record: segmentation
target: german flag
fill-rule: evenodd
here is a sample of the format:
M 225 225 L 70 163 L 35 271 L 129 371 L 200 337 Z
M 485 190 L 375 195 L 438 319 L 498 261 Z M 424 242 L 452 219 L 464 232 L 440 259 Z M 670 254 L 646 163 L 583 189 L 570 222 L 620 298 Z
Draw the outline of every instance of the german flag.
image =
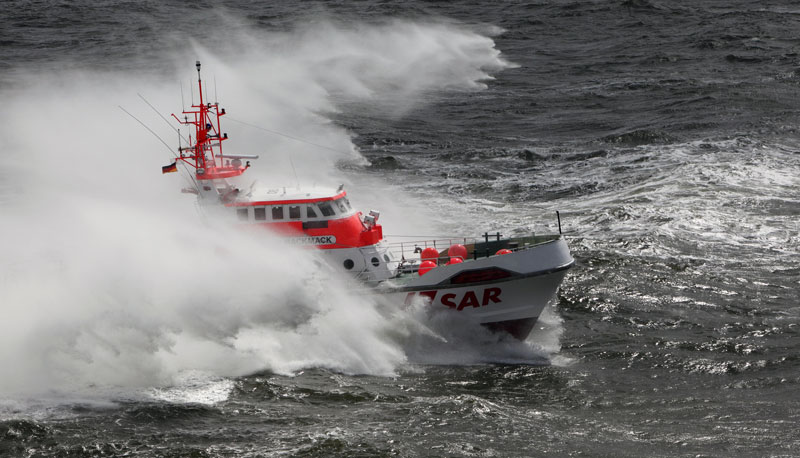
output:
M 173 162 L 172 164 L 164 166 L 162 166 L 162 174 L 177 172 L 177 162 Z

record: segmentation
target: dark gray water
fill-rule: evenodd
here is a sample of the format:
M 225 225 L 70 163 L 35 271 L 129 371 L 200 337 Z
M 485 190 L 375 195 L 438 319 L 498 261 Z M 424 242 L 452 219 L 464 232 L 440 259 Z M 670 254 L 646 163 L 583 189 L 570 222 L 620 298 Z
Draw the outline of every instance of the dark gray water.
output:
M 365 2 L 295 4 L 138 2 L 6 2 L 0 23 L 0 89 L 15 110 L 4 111 L 0 197 L 5 215 L 23 214 L 22 226 L 3 218 L 1 362 L 0 456 L 800 456 L 800 303 L 800 136 L 797 131 L 800 84 L 800 10 L 791 2 L 606 2 Z M 368 185 L 395 195 L 395 221 L 423 209 L 438 216 L 414 223 L 422 233 L 497 230 L 506 233 L 556 230 L 554 212 L 559 209 L 576 262 L 552 308 L 526 344 L 499 342 L 483 335 L 437 335 L 436 323 L 384 327 L 362 318 L 320 320 L 312 331 L 241 309 L 204 318 L 214 308 L 189 292 L 166 301 L 166 311 L 146 312 L 160 284 L 142 272 L 170 264 L 168 255 L 138 258 L 125 245 L 84 237 L 78 258 L 41 240 L 42 226 L 62 225 L 65 234 L 82 234 L 96 223 L 55 222 L 37 217 L 35 187 L 66 193 L 90 174 L 33 173 L 23 185 L 15 178 L 35 168 L 64 167 L 52 150 L 88 155 L 145 138 L 153 149 L 162 147 L 122 114 L 97 107 L 133 104 L 131 94 L 159 92 L 151 85 L 190 78 L 198 55 L 221 76 L 246 74 L 251 103 L 279 107 L 264 114 L 241 102 L 232 116 L 347 152 L 352 142 L 371 165 L 319 149 L 310 153 L 337 157 L 326 174 L 353 183 L 352 200 L 370 203 Z M 232 349 L 226 358 L 204 358 L 218 347 L 183 354 L 178 337 L 182 332 Z M 269 297 L 272 302 L 306 306 L 312 295 Z M 135 183 L 164 182 L 135 168 L 125 174 Z M 199 303 L 190 320 L 171 303 Z M 136 200 L 108 186 L 107 202 Z M 247 330 L 271 335 L 266 341 L 242 339 Z M 90 135 L 107 135 L 108 143 L 81 144 Z M 36 166 L 17 160 L 20 154 L 39 155 Z M 109 240 L 136 237 L 99 229 Z M 42 317 L 52 317 L 50 331 L 38 333 Z M 301 173 L 312 171 L 314 160 L 300 161 Z M 244 282 L 244 292 L 263 293 L 254 283 Z M 170 350 L 181 369 L 169 370 Z M 69 121 L 85 119 L 85 133 Z M 50 116 L 25 110 L 55 110 Z M 55 303 L 62 311 L 43 315 Z M 146 123 L 161 123 L 151 112 Z

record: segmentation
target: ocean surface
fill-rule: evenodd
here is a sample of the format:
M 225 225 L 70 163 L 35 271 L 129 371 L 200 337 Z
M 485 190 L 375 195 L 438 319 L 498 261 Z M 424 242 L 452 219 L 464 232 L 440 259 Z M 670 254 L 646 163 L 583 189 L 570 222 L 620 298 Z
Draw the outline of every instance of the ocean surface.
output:
M 419 1 L 288 2 L 208 1 L 5 1 L 0 12 L 0 287 L 0 457 L 291 457 L 800 456 L 800 6 L 788 0 L 451 2 Z M 388 236 L 557 232 L 556 210 L 577 263 L 527 342 L 511 342 L 478 329 L 450 330 L 421 309 L 393 310 L 342 279 L 319 278 L 314 254 L 287 255 L 277 240 L 269 250 L 201 222 L 192 197 L 180 193 L 180 177 L 160 174 L 179 138 L 162 119 L 190 103 L 197 60 L 202 60 L 207 94 L 227 107 L 228 148 L 261 155 L 247 175 L 271 184 L 345 184 L 355 207 L 379 209 Z

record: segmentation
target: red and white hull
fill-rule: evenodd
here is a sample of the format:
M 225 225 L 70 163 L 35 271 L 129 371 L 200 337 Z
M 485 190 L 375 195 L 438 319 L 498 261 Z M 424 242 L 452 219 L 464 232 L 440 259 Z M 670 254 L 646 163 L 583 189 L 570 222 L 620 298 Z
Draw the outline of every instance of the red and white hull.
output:
M 552 300 L 566 272 L 574 263 L 564 239 L 560 236 L 530 237 L 501 240 L 499 232 L 491 242 L 487 233 L 482 241 L 463 242 L 439 241 L 391 244 L 384 239 L 377 210 L 364 214 L 352 208 L 342 185 L 338 189 L 262 188 L 254 183 L 248 187 L 237 187 L 233 179 L 242 175 L 250 166 L 249 160 L 243 165 L 241 159 L 255 159 L 259 156 L 223 153 L 222 146 L 229 136 L 221 130 L 220 120 L 227 112 L 216 103 L 204 102 L 199 60 L 197 64 L 199 102 L 181 113 L 182 118 L 172 115 L 179 123 L 195 129 L 186 146 L 180 146 L 172 163 L 162 168 L 162 173 L 177 173 L 179 164 L 184 167 L 193 186 L 184 190 L 197 195 L 202 208 L 215 209 L 215 216 L 233 219 L 242 228 L 270 231 L 283 236 L 288 244 L 313 247 L 323 251 L 332 264 L 348 272 L 381 294 L 386 294 L 399 304 L 409 304 L 419 297 L 429 302 L 431 307 L 460 314 L 492 328 L 505 330 L 523 340 L 529 333 L 547 303 Z M 436 250 L 437 242 L 450 248 L 443 252 Z M 427 258 L 426 251 L 434 257 Z

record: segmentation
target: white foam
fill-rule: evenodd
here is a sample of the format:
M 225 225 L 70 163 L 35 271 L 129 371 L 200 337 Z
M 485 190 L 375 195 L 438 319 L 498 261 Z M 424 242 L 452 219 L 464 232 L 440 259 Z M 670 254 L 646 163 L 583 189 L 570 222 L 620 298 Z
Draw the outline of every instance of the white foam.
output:
M 547 365 L 560 349 L 559 339 L 563 331 L 560 319 L 547 307 L 529 338 L 523 342 L 501 333 L 494 333 L 467 317 L 449 310 L 435 310 L 418 299 L 402 312 L 406 317 L 408 325 L 401 340 L 410 364 L 457 365 L 468 365 L 497 363 Z
M 171 76 L 123 73 L 64 70 L 57 76 L 32 76 L 12 93 L 1 93 L 11 117 L 0 126 L 0 146 L 3 150 L 0 240 L 0 366 L 4 368 L 0 392 L 20 399 L 38 394 L 77 400 L 84 393 L 106 393 L 112 399 L 151 389 L 158 399 L 213 403 L 226 397 L 230 377 L 262 370 L 289 373 L 312 365 L 349 373 L 392 374 L 407 358 L 390 327 L 394 325 L 370 298 L 349 293 L 351 287 L 332 273 L 322 273 L 315 253 L 289 248 L 267 235 L 256 240 L 237 231 L 204 222 L 195 211 L 193 197 L 176 192 L 187 183 L 176 175 L 161 176 L 159 168 L 172 160 L 170 151 L 118 108 L 120 104 L 172 144 L 177 137 L 135 94 L 141 91 L 159 110 L 180 112 L 179 82 L 194 79 L 194 59 L 201 59 L 209 94 L 214 80 L 229 115 L 333 149 L 339 153 L 229 122 L 224 126 L 231 139 L 226 150 L 263 155 L 246 174 L 277 185 L 276 177 L 295 183 L 287 160 L 291 153 L 302 180 L 337 183 L 341 176 L 334 164 L 342 160 L 362 161 L 347 133 L 323 115 L 337 110 L 337 97 L 412 102 L 424 91 L 448 88 L 477 89 L 489 70 L 506 66 L 490 38 L 453 25 L 392 21 L 379 25 L 321 23 L 279 34 L 263 34 L 246 29 L 231 38 L 230 52 L 221 57 L 197 46 L 178 58 L 161 55 L 153 58 L 179 62 L 180 73 Z M 395 193 L 382 200 L 389 205 L 397 201 Z M 185 374 L 205 374 L 187 382 Z M 380 205 L 378 190 L 369 199 Z

